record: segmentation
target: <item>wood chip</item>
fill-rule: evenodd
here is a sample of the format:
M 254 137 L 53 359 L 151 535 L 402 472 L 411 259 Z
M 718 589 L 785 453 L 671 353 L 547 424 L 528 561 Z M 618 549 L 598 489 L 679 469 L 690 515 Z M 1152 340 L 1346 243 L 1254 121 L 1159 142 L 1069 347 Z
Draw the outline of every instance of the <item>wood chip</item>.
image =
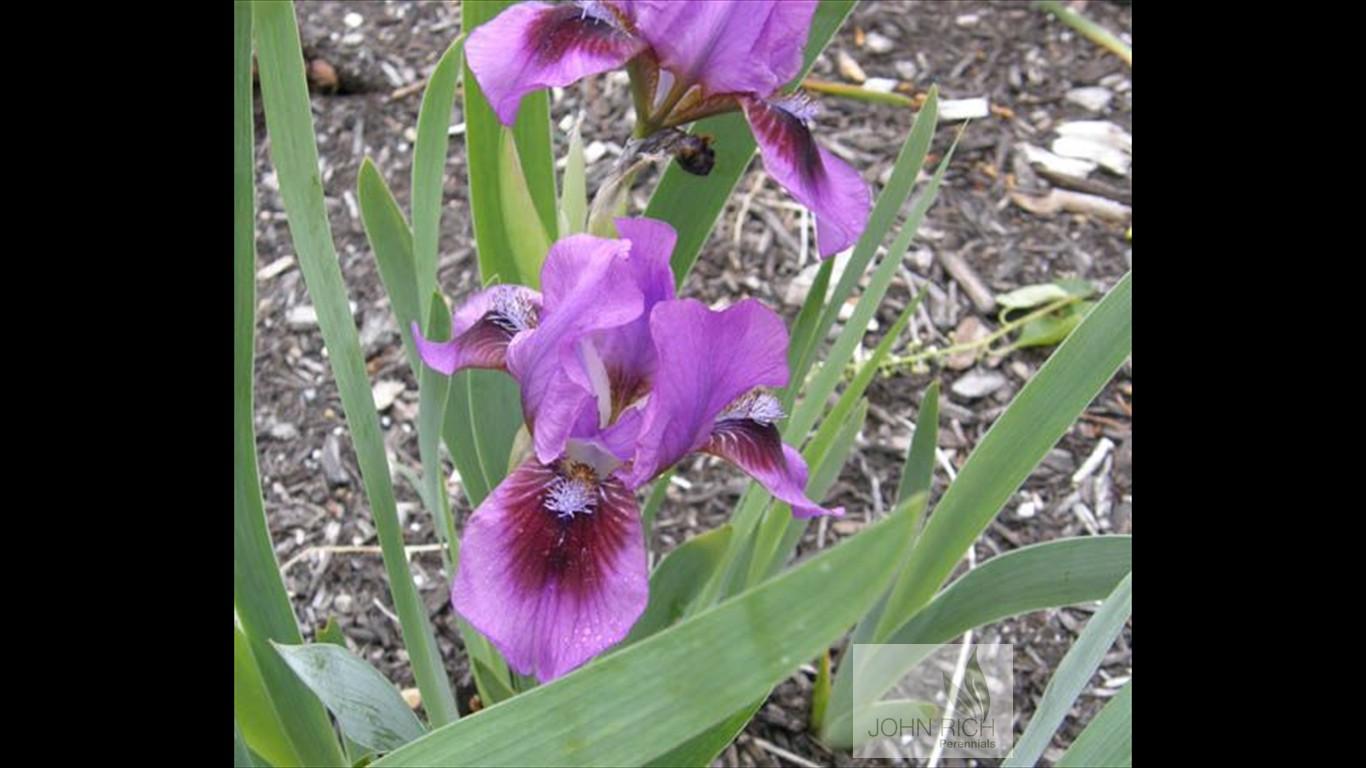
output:
M 1022 209 L 1038 215 L 1053 215 L 1064 211 L 1084 214 L 1111 221 L 1123 221 L 1131 216 L 1131 207 L 1097 196 L 1060 189 L 1052 189 L 1047 195 L 1038 196 L 1016 191 L 1010 194 L 1011 200 Z
M 1074 157 L 1064 157 L 1041 147 L 1030 144 L 1020 144 L 1019 149 L 1026 162 L 1038 167 L 1043 171 L 1076 178 L 1085 178 L 1098 167 L 1097 163 L 1091 160 L 1081 159 Z
M 967 315 L 959 324 L 954 333 L 954 341 L 956 345 L 967 344 L 979 341 L 989 335 L 988 328 L 974 315 Z M 978 349 L 960 351 L 951 356 L 945 364 L 952 370 L 965 370 L 972 367 L 978 357 Z
M 990 314 L 996 307 L 995 297 L 982 279 L 959 253 L 940 249 L 937 253 L 940 262 L 945 269 L 964 290 L 978 311 L 984 314 Z
M 841 75 L 848 80 L 861 84 L 866 81 L 868 77 L 859 64 L 846 52 L 842 50 L 837 53 L 837 68 Z
M 990 114 L 990 106 L 987 97 L 977 97 L 965 99 L 950 99 L 941 101 L 939 107 L 939 119 L 950 121 L 985 118 Z
M 372 388 L 372 395 L 377 410 L 382 412 L 390 408 L 399 395 L 405 390 L 404 382 L 393 380 L 379 380 Z

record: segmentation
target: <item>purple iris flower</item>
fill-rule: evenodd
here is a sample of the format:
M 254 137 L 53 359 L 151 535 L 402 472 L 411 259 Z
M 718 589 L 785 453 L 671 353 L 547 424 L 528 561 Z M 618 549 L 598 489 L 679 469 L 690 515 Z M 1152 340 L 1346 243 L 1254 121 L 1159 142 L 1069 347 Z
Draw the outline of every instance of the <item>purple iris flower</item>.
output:
M 477 508 L 466 527 L 451 599 L 456 610 L 498 647 L 514 670 L 546 680 L 560 677 L 624 638 L 648 602 L 648 566 L 635 491 L 694 450 L 731 459 L 800 515 L 843 514 L 843 508 L 824 509 L 804 496 L 808 468 L 798 452 L 783 444 L 775 423 L 784 416 L 769 388 L 787 385 L 787 332 L 779 316 L 752 299 L 717 312 L 693 300 L 676 300 L 669 262 L 677 234 L 667 223 L 646 219 L 619 219 L 620 240 L 582 234 L 563 239 L 550 248 L 542 272 L 543 294 L 521 286 L 498 286 L 474 295 L 455 315 L 451 342 L 431 342 L 413 328 L 421 358 L 431 367 L 448 375 L 466 367 L 504 369 L 521 383 L 524 414 L 533 438 L 534 454 L 513 471 Z
M 502 123 L 513 124 L 523 95 L 541 88 L 568 85 L 584 77 L 630 63 L 638 92 L 638 132 L 643 136 L 724 112 L 743 110 L 761 151 L 767 172 L 817 216 L 819 253 L 825 258 L 852 245 L 862 233 L 870 213 L 870 190 L 856 171 L 814 141 L 809 127 L 816 109 L 804 94 L 784 94 L 779 90 L 801 71 L 802 53 L 818 0 L 582 0 L 572 3 L 523 2 L 513 6 L 472 32 L 466 46 L 469 64 Z

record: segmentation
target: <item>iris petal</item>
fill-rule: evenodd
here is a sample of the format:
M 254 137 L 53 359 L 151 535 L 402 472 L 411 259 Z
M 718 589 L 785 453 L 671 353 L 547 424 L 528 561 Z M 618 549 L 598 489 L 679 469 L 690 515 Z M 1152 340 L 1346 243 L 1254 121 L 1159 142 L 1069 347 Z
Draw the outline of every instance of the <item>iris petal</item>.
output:
M 627 20 L 619 16 L 620 11 L 605 3 L 563 4 L 552 5 L 539 2 L 514 4 L 493 19 L 473 30 L 465 46 L 469 66 L 502 123 L 509 126 L 514 123 L 522 97 L 531 91 L 554 86 L 567 86 L 584 77 L 620 67 L 645 48 L 645 42 L 628 32 Z
M 648 40 L 662 67 L 670 70 L 684 82 L 700 84 L 708 94 L 735 93 L 771 93 L 795 77 L 801 67 L 802 51 L 817 4 L 816 0 L 747 0 L 743 2 L 721 2 L 717 0 L 635 0 L 630 7 L 640 34 Z
M 551 248 L 542 271 L 544 312 L 539 328 L 518 337 L 507 349 L 507 370 L 521 383 L 524 414 L 532 432 L 536 453 L 543 463 L 558 458 L 587 410 L 597 414 L 597 402 L 587 373 L 583 371 L 579 342 L 606 330 L 631 322 L 642 314 L 643 298 L 627 259 L 629 243 L 582 234 L 560 240 Z
M 817 236 L 819 252 L 825 258 L 852 246 L 865 228 L 871 208 L 870 189 L 856 170 L 816 143 L 807 124 L 811 110 L 810 105 L 798 96 L 769 101 L 750 98 L 740 100 L 762 154 L 766 170 L 795 198 L 814 212 L 817 219 Z
M 455 610 L 490 639 L 515 671 L 546 681 L 560 677 L 622 639 L 642 613 L 648 601 L 648 569 L 635 495 L 615 477 L 600 482 L 581 465 L 559 462 L 549 467 L 532 458 L 512 472 L 477 509 L 466 527 L 458 572 L 451 593 Z
M 447 375 L 466 368 L 504 369 L 507 347 L 515 336 L 536 326 L 541 308 L 541 295 L 534 290 L 520 286 L 501 285 L 474 294 L 452 317 L 452 340 L 434 343 L 423 336 L 417 323 L 412 323 L 411 329 L 421 359 L 431 368 Z
M 632 482 L 640 485 L 709 441 L 716 418 L 735 400 L 756 387 L 782 387 L 788 380 L 787 358 L 788 336 L 781 318 L 758 302 L 750 299 L 715 313 L 696 300 L 687 299 L 663 302 L 655 306 L 650 319 L 651 334 L 659 357 L 659 369 L 644 412 Z
M 789 504 L 795 517 L 806 518 L 825 514 L 841 516 L 845 513 L 842 507 L 827 509 L 811 502 L 804 494 L 809 472 L 807 464 L 798 451 L 783 443 L 777 427 L 771 422 L 749 418 L 719 419 L 702 451 L 727 459 L 737 465 L 762 485 L 776 498 Z

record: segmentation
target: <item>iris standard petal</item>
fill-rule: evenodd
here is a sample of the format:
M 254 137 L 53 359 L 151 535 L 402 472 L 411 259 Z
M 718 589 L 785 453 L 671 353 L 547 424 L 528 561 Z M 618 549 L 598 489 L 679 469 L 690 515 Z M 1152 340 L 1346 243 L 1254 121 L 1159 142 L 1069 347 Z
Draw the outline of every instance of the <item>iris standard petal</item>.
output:
M 539 327 L 518 337 L 507 348 L 507 369 L 521 384 L 524 415 L 531 429 L 537 456 L 545 463 L 558 457 L 587 408 L 596 408 L 597 397 L 586 374 L 578 373 L 584 364 L 584 341 L 605 330 L 628 323 L 642 315 L 643 298 L 627 259 L 629 243 L 582 234 L 561 240 L 551 247 L 541 273 L 544 309 Z
M 795 198 L 816 214 L 818 248 L 823 259 L 854 245 L 865 227 L 872 207 L 869 188 L 857 171 L 816 143 L 808 127 L 813 108 L 802 96 L 795 96 L 775 100 L 741 99 L 741 103 L 764 160 L 765 169 Z
M 464 47 L 470 68 L 502 123 L 511 126 L 515 121 L 520 101 L 525 94 L 543 88 L 569 85 L 584 77 L 620 67 L 645 48 L 645 42 L 629 33 L 627 21 L 616 8 L 601 2 L 550 4 L 538 2 L 526 2 L 513 5 L 491 20 L 472 31 Z
M 477 293 L 468 300 L 452 317 L 452 339 L 445 342 L 433 342 L 423 336 L 417 323 L 412 323 L 411 330 L 420 356 L 426 365 L 448 376 L 463 368 L 504 369 L 507 346 L 515 336 L 536 327 L 541 309 L 541 294 L 529 288 L 512 285 L 499 285 Z
M 708 94 L 737 93 L 769 94 L 793 79 L 800 69 L 802 53 L 817 0 L 747 0 L 743 2 L 712 0 L 637 0 L 630 4 L 639 34 L 649 42 L 662 68 L 672 71 L 681 82 L 699 83 Z
M 686 299 L 658 303 L 651 313 L 650 326 L 660 363 L 644 414 L 631 483 L 638 486 L 709 441 L 717 417 L 734 401 L 757 387 L 783 387 L 788 381 L 788 335 L 781 318 L 755 300 L 747 300 L 716 313 L 696 300 Z
M 585 466 L 562 461 L 548 467 L 532 458 L 511 473 L 474 513 L 465 529 L 458 571 L 451 591 L 455 610 L 490 639 L 515 671 L 547 681 L 564 675 L 622 639 L 642 613 L 648 601 L 648 567 L 637 505 L 633 494 L 615 477 L 601 481 Z

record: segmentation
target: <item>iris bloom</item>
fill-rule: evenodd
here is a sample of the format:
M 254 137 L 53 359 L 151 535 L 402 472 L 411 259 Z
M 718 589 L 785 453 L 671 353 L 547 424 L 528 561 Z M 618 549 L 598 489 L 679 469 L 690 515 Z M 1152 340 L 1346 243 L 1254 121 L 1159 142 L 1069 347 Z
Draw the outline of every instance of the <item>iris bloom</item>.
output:
M 504 369 L 521 383 L 523 408 L 535 453 L 510 473 L 473 514 L 466 527 L 451 599 L 456 610 L 498 647 L 514 670 L 548 680 L 561 676 L 623 638 L 647 606 L 648 562 L 634 491 L 695 450 L 721 456 L 740 466 L 802 517 L 844 511 L 824 509 L 804 496 L 808 468 L 798 452 L 783 443 L 774 422 L 784 416 L 769 388 L 786 386 L 788 336 L 780 317 L 752 299 L 716 312 L 694 300 L 676 300 L 669 260 L 677 235 L 668 224 L 647 219 L 618 219 L 619 240 L 576 234 L 552 246 L 542 270 L 543 295 L 522 286 L 496 286 L 475 295 L 454 315 L 452 341 L 430 342 L 412 328 L 425 364 L 448 375 L 462 368 Z
M 761 151 L 767 172 L 817 216 L 819 253 L 825 258 L 852 245 L 865 227 L 870 209 L 869 189 L 857 172 L 814 141 L 809 126 L 816 109 L 804 94 L 784 94 L 779 89 L 801 72 L 802 52 L 818 0 L 588 0 L 572 3 L 523 2 L 474 30 L 465 46 L 469 65 L 502 123 L 513 124 L 523 95 L 540 88 L 568 85 L 584 77 L 629 64 L 636 93 L 639 135 L 647 135 L 723 112 L 743 111 Z

